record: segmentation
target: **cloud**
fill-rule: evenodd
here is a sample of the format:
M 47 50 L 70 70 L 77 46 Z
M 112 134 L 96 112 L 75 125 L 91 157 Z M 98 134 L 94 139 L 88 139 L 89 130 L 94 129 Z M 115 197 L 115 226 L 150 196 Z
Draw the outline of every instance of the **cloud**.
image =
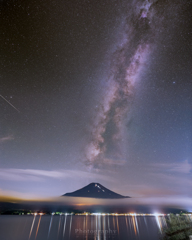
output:
M 182 208 L 186 209 L 191 209 L 192 205 L 192 199 L 191 197 L 187 197 L 183 196 L 184 197 L 178 196 L 170 196 L 166 197 L 149 197 L 138 199 L 137 198 L 138 204 L 155 205 L 159 206 L 157 207 L 165 206 Z
M 8 136 L 0 138 L 0 143 L 3 143 L 9 141 L 14 140 L 14 137 L 12 135 L 8 135 Z
M 189 163 L 188 160 L 186 160 L 182 163 L 177 164 L 179 163 L 174 164 L 174 166 L 171 166 L 171 167 L 170 171 L 175 172 L 185 173 L 187 174 L 188 172 L 189 174 L 192 169 L 192 164 Z
M 172 190 L 165 188 L 153 186 L 150 186 L 146 184 L 142 184 L 138 185 L 132 185 L 130 190 L 129 191 L 130 195 L 134 197 L 165 197 L 178 195 L 178 191 Z
M 192 187 L 192 181 L 191 176 L 186 174 L 184 175 L 174 173 L 170 174 L 169 172 L 165 173 L 151 173 L 151 175 L 155 180 L 156 181 L 160 183 L 160 185 L 163 185 L 165 189 L 167 189 L 171 192 L 176 192 L 178 196 L 180 195 L 192 197 L 192 193 L 190 190 Z
M 143 182 L 127 184 L 122 185 L 123 188 L 126 189 L 126 195 L 128 195 L 134 198 L 149 197 L 162 197 L 177 196 L 181 193 L 180 190 L 181 189 L 176 189 L 171 186 L 171 188 L 169 184 L 166 184 L 166 187 L 159 185 L 154 184 L 155 181 L 151 181 L 151 183 L 147 183 Z M 159 180 L 160 175 L 157 176 L 158 180 Z M 167 177 L 166 180 L 164 181 L 167 181 Z M 170 178 L 169 181 L 170 183 Z M 161 183 L 161 180 L 160 181 Z M 172 181 L 171 182 L 172 184 Z
M 171 172 L 180 173 L 189 174 L 191 172 L 192 168 L 192 164 L 190 164 L 188 160 L 183 161 L 185 162 L 177 163 L 160 163 L 152 165 L 159 168 L 157 169 L 162 168 L 160 169 L 165 170 Z
M 191 177 L 190 180 L 187 176 L 183 176 L 179 175 L 179 177 L 177 174 L 173 174 L 169 175 L 171 174 L 161 173 L 152 173 L 150 174 L 157 178 L 161 179 L 161 183 L 163 181 L 168 184 L 167 185 L 171 184 L 175 186 L 173 187 L 176 187 L 182 191 L 184 188 L 189 189 L 192 187 L 192 181 Z
M 104 175 L 99 173 L 91 173 L 83 171 L 77 170 L 58 170 L 60 171 L 54 170 L 47 170 L 27 169 L 19 169 L 7 168 L 5 169 L 1 168 L 0 171 L 0 179 L 4 180 L 13 181 L 46 181 L 44 180 L 48 178 L 55 179 L 60 179 L 73 178 L 94 179 L 108 180 L 112 180 L 110 179 Z
M 15 203 L 22 199 L 31 199 L 29 200 L 36 199 L 40 199 L 40 196 L 38 194 L 26 192 L 23 192 L 11 190 L 0 189 L 0 201 L 4 201 L 8 202 Z M 42 200 L 43 200 L 42 196 L 41 199 Z

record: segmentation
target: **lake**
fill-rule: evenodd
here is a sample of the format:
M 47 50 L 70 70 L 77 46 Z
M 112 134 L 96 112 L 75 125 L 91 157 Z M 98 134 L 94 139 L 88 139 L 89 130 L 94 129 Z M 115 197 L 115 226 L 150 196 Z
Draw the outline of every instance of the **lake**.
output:
M 158 240 L 163 226 L 165 226 L 165 218 L 162 216 L 115 216 L 90 215 L 86 216 L 70 215 L 52 216 L 48 215 L 36 216 L 29 215 L 31 216 L 24 215 L 20 216 L 16 215 L 0 215 L 0 240 L 58 240 L 62 239 L 69 240 L 117 240 Z

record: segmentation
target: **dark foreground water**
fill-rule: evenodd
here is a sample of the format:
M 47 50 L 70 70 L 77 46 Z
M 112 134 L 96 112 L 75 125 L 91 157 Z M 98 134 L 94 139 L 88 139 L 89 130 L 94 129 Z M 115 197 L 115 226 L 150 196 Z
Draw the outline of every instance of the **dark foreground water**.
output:
M 74 215 L 50 216 L 0 216 L 0 239 L 4 240 L 58 240 L 62 239 L 69 240 L 106 240 L 158 240 L 161 233 L 161 229 L 165 223 L 164 217 L 144 216 L 78 216 Z

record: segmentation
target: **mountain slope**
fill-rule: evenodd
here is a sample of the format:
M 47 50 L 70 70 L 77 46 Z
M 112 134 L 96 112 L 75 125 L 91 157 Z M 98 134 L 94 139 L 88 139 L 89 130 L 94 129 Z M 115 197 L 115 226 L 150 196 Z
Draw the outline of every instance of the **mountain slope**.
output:
M 98 183 L 90 183 L 90 184 L 76 191 L 69 193 L 67 193 L 61 196 L 79 197 L 97 198 L 112 199 L 127 198 L 131 198 L 127 196 L 123 196 L 112 191 L 106 188 L 105 187 Z

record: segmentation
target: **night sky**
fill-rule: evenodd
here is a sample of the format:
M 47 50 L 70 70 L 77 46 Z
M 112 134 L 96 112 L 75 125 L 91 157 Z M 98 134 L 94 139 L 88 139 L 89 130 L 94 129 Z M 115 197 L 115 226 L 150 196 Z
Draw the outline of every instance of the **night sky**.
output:
M 184 0 L 125 0 L 121 1 L 109 0 L 42 0 L 38 1 L 16 0 L 0 0 L 0 7 L 0 128 L 0 194 L 27 198 L 36 197 L 52 197 L 76 190 L 92 182 L 98 182 L 117 193 L 138 198 L 148 198 L 160 201 L 177 203 L 192 210 L 192 39 L 192 1 Z

